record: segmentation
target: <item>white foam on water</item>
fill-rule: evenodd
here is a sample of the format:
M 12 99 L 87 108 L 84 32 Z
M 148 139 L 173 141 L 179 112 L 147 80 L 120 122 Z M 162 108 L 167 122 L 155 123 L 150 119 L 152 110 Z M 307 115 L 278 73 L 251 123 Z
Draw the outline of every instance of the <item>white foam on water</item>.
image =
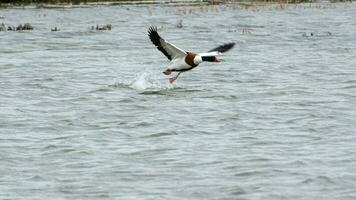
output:
M 181 86 L 175 82 L 171 84 L 168 79 L 167 77 L 163 77 L 158 75 L 154 73 L 147 72 L 143 72 L 138 75 L 132 80 L 123 80 L 117 81 L 114 85 L 117 87 L 125 87 L 130 88 L 136 90 L 140 92 L 153 91 L 157 92 L 167 90 L 178 88 L 181 88 Z
M 176 87 L 178 85 L 169 83 L 168 79 L 166 78 L 158 77 L 156 74 L 145 72 L 136 77 L 131 83 L 130 86 L 130 88 L 137 90 L 143 91 L 144 90 L 153 90 L 157 91 L 162 90 L 172 89 Z

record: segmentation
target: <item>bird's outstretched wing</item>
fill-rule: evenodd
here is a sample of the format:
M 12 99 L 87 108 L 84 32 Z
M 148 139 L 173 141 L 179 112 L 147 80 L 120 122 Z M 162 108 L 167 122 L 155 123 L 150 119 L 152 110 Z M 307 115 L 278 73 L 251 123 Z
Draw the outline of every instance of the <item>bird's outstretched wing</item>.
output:
M 186 56 L 186 52 L 172 44 L 166 41 L 162 38 L 159 35 L 157 31 L 157 27 L 155 27 L 151 26 L 148 31 L 148 33 L 149 37 L 152 42 L 157 48 L 160 51 L 170 60 L 172 60 L 179 57 L 184 57 Z
M 223 53 L 230 50 L 231 49 L 235 46 L 235 43 L 226 43 L 226 44 L 219 46 L 209 51 L 210 52 L 216 52 Z

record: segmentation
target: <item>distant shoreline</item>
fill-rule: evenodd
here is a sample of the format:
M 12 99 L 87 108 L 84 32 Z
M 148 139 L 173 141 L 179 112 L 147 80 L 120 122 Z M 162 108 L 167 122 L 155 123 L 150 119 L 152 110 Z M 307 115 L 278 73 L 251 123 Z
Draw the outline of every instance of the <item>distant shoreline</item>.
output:
M 33 6 L 47 8 L 61 8 L 77 6 L 106 5 L 108 6 L 113 5 L 148 5 L 152 4 L 173 5 L 205 5 L 228 4 L 244 4 L 248 5 L 261 4 L 271 4 L 275 3 L 280 4 L 288 4 L 309 3 L 326 2 L 321 0 L 256 0 L 252 0 L 248 1 L 244 0 L 0 0 L 0 7 L 4 7 L 29 6 Z M 335 0 L 325 1 L 328 2 L 353 2 L 351 1 Z

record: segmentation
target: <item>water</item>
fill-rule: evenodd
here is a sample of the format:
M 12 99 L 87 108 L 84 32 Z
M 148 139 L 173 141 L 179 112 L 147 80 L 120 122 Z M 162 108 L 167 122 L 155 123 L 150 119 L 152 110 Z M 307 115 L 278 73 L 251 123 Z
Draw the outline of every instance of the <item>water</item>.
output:
M 285 7 L 275 6 L 245 8 L 234 6 L 179 7 L 165 6 L 100 6 L 63 9 L 0 9 L 1 22 L 13 26 L 30 22 L 36 29 L 30 32 L 0 32 L 0 199 L 238 199 L 356 199 L 356 67 L 356 3 L 340 4 L 304 4 Z M 165 58 L 150 42 L 146 30 L 151 25 L 158 25 L 161 36 L 184 49 L 203 52 L 226 42 L 237 42 L 236 48 L 222 56 L 223 62 L 219 64 L 208 63 L 181 75 L 173 86 L 161 72 L 169 65 Z M 112 24 L 113 31 L 91 31 L 90 26 Z M 179 20 L 183 20 L 183 28 L 175 27 Z M 62 30 L 58 32 L 49 31 L 56 26 Z

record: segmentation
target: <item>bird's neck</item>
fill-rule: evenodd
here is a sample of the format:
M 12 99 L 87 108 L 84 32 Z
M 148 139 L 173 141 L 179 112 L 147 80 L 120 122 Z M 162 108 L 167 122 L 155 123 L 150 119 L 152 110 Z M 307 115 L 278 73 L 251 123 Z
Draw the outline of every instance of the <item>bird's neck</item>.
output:
M 216 56 L 202 56 L 201 59 L 202 57 L 202 61 L 211 62 L 216 62 L 217 60 Z
M 193 62 L 197 65 L 203 62 L 202 57 L 198 55 L 197 54 L 194 58 Z

